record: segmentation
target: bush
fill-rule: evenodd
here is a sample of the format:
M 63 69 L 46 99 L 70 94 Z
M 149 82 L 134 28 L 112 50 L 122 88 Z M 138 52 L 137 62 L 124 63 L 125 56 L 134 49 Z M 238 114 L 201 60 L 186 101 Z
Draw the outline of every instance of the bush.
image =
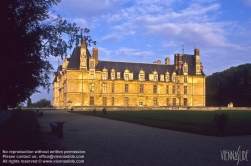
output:
M 223 113 L 220 115 L 215 115 L 214 120 L 217 124 L 220 131 L 224 131 L 223 130 L 225 126 L 226 121 L 227 123 L 228 118 L 228 114 Z
M 106 114 L 106 108 L 103 108 L 102 111 L 105 116 Z

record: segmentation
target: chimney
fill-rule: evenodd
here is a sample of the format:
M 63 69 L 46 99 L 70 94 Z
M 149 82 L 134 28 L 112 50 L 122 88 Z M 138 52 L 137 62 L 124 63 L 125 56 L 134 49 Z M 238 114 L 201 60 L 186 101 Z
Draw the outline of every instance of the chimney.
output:
M 95 61 L 95 67 L 98 63 L 98 48 L 93 48 L 93 57 Z
M 194 55 L 196 56 L 200 56 L 200 50 L 197 48 L 195 48 L 194 51 Z
M 168 57 L 169 58 L 165 58 L 165 64 L 170 65 L 170 58 Z
M 161 61 L 159 60 L 158 59 L 157 64 L 161 64 Z

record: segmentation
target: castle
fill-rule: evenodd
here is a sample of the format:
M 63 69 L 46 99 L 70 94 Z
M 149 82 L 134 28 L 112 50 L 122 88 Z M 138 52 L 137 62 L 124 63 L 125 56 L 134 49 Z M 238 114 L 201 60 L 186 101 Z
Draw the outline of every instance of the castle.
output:
M 174 54 L 174 65 L 170 64 L 170 58 L 165 58 L 165 64 L 162 64 L 160 60 L 152 63 L 122 62 L 98 60 L 98 48 L 93 48 L 92 56 L 87 48 L 85 41 L 81 46 L 76 46 L 74 49 L 70 58 L 65 58 L 54 74 L 53 89 L 53 106 L 57 108 L 85 107 L 96 106 L 113 106 L 140 107 L 144 106 L 159 107 L 163 106 L 167 107 L 174 106 L 205 106 L 205 87 L 206 77 L 203 71 L 203 67 L 200 61 L 200 50 L 195 47 L 193 55 L 185 54 Z

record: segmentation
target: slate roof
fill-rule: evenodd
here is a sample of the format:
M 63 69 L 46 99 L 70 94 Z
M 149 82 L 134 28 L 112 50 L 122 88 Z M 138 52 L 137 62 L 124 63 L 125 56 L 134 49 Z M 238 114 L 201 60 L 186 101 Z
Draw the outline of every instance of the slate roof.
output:
M 133 75 L 133 79 L 138 79 L 138 75 L 141 69 L 145 71 L 146 79 L 147 81 L 148 77 L 148 74 L 152 74 L 155 69 L 158 73 L 159 78 L 160 74 L 164 74 L 168 71 L 171 75 L 175 69 L 175 68 L 174 64 L 170 65 L 163 64 L 143 63 L 127 62 L 109 61 L 99 60 L 97 65 L 96 68 L 97 71 L 102 71 L 103 68 L 107 68 L 109 73 L 111 70 L 111 69 L 115 69 L 116 72 L 121 72 L 121 77 L 122 79 L 124 74 L 123 74 L 125 69 L 128 69 L 129 71 L 134 73 Z M 68 58 L 69 62 L 68 66 L 67 67 L 68 70 L 79 70 L 80 66 L 80 47 L 75 47 L 70 58 Z M 194 55 L 184 54 L 183 55 L 183 62 L 188 64 L 188 75 L 195 75 L 195 62 Z M 182 68 L 180 68 L 175 71 L 177 75 L 181 75 L 184 73 L 183 72 Z M 88 49 L 87 50 L 87 57 L 90 57 L 91 55 Z M 205 76 L 204 72 L 201 69 L 202 76 Z M 60 65 L 58 69 L 60 70 L 60 66 L 62 71 L 62 66 Z M 109 74 L 108 77 L 110 77 L 110 73 Z
M 121 77 L 122 79 L 124 74 L 123 74 L 125 69 L 128 69 L 129 71 L 134 73 L 133 75 L 133 79 L 138 79 L 138 75 L 141 69 L 145 71 L 146 79 L 148 78 L 148 74 L 152 74 L 155 70 L 157 71 L 159 76 L 161 75 L 159 74 L 164 74 L 168 71 L 169 73 L 173 73 L 174 69 L 174 65 L 157 64 L 143 63 L 125 62 L 109 61 L 105 61 L 99 60 L 99 62 L 96 67 L 96 70 L 102 71 L 103 68 L 105 68 L 109 70 L 107 71 L 111 71 L 111 69 L 115 69 L 116 72 L 121 72 Z
M 77 68 L 77 71 L 80 67 L 80 47 L 75 47 L 70 58 L 69 59 L 69 63 L 67 67 L 68 70 L 76 70 Z M 88 49 L 87 50 L 87 57 L 90 57 L 91 55 Z

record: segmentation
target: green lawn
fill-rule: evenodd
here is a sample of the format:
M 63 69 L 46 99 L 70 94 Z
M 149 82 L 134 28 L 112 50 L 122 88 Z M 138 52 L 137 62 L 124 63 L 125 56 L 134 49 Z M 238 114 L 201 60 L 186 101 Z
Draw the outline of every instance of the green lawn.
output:
M 107 110 L 107 114 L 103 115 L 101 111 L 97 111 L 94 115 L 93 111 L 73 111 L 73 113 L 78 113 L 97 116 L 102 117 L 135 123 L 149 126 L 180 131 L 199 134 L 206 135 L 217 136 L 221 136 L 242 135 L 251 134 L 251 111 L 247 110 L 228 110 L 206 111 L 170 110 L 164 110 L 134 111 L 111 111 Z M 214 114 L 221 114 L 224 113 L 228 113 L 228 120 L 226 123 L 224 131 L 222 132 L 217 128 L 217 124 L 214 121 Z
M 46 146 L 45 142 L 43 142 L 41 134 L 39 130 L 39 126 L 36 118 L 36 114 L 32 111 L 25 111 L 23 110 L 10 119 L 1 124 L 0 125 L 0 146 L 2 150 L 45 150 Z

